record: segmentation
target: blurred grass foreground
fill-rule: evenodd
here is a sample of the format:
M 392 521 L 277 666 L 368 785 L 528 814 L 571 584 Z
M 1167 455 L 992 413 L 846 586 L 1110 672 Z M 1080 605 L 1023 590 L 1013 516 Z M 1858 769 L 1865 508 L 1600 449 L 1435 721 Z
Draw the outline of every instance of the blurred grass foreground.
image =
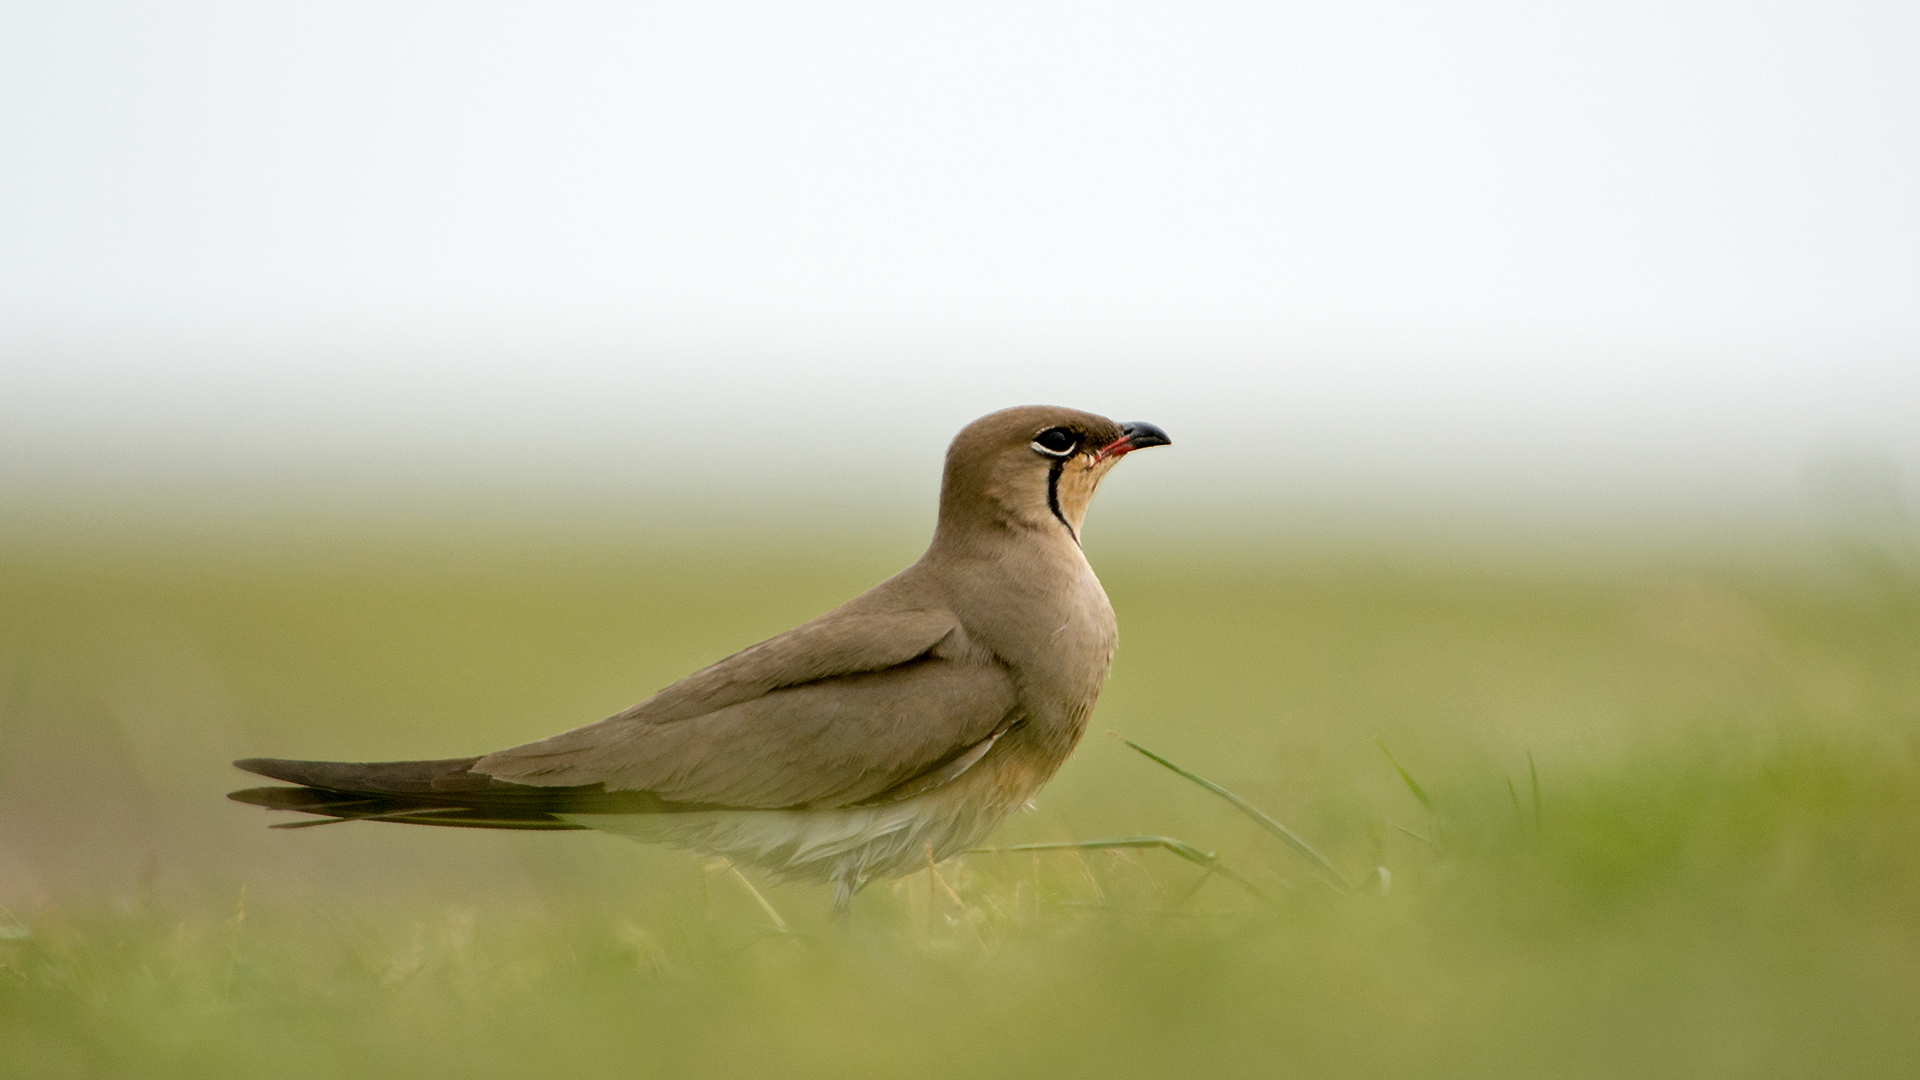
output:
M 700 665 L 826 609 L 913 558 L 913 542 L 761 546 L 627 539 L 525 541 L 399 532 L 361 541 L 207 545 L 13 539 L 0 543 L 0 1069 L 4 1077 L 671 1076 L 1912 1076 L 1920 1066 L 1920 618 L 1912 580 L 1795 562 L 1689 558 L 1474 560 L 1089 542 L 1122 620 L 1123 648 L 1087 741 L 1040 801 L 993 838 L 997 846 L 1166 835 L 1220 860 L 1217 873 L 1155 847 L 976 854 L 865 892 L 845 927 L 828 923 L 824 891 L 771 886 L 681 853 L 584 833 L 522 835 L 362 824 L 272 832 L 275 816 L 225 801 L 240 755 L 383 759 L 479 753 L 605 716 Z M 1245 813 L 1102 734 L 1109 728 L 1233 792 L 1301 835 L 1357 887 L 1346 891 Z

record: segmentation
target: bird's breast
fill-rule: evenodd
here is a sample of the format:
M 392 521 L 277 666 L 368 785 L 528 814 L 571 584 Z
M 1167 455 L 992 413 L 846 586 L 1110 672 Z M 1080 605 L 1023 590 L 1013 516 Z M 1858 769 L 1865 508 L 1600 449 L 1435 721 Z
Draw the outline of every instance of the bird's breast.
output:
M 1057 665 L 1057 677 L 1064 689 L 1077 685 L 1081 691 L 1090 695 L 1097 692 L 1109 669 L 1118 638 L 1117 620 L 1103 588 L 1091 569 L 1082 560 L 1080 570 L 1062 591 L 1062 597 L 1053 616 L 1056 621 L 1046 653 Z
M 1026 736 L 1068 749 L 1077 739 L 1107 674 L 1118 638 L 1114 612 L 1098 579 L 1076 547 L 1067 552 L 1043 551 L 1028 559 L 1005 561 L 978 567 L 964 621 L 971 640 L 990 649 L 1012 674 L 1018 688 Z

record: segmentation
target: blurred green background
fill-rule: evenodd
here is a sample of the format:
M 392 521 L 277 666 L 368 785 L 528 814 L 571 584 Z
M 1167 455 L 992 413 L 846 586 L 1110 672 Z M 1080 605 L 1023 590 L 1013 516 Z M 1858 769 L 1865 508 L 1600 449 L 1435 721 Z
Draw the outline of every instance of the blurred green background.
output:
M 1030 812 L 1002 827 L 995 844 L 1157 834 L 1216 853 L 1270 901 L 1159 850 L 970 856 L 862 893 L 848 926 L 829 924 L 822 890 L 743 883 L 723 866 L 593 833 L 513 834 L 361 824 L 271 832 L 272 815 L 223 800 L 247 779 L 226 763 L 247 754 L 379 760 L 476 753 L 604 716 L 697 666 L 821 611 L 910 561 L 920 544 L 907 530 L 793 529 L 788 540 L 613 530 L 530 533 L 391 520 L 233 535 L 14 532 L 0 555 L 0 1072 L 10 1076 L 1007 1075 L 1898 1076 L 1920 1058 L 1920 593 L 1897 553 L 1856 548 L 1527 551 L 1495 547 L 1115 538 L 1095 510 L 1088 547 L 1122 619 L 1123 646 L 1086 742 Z M 1239 793 L 1309 839 L 1356 881 L 1382 866 L 1389 881 L 1344 894 L 1234 808 L 1104 736 L 1110 728 Z M 1432 800 L 1424 808 L 1380 744 Z

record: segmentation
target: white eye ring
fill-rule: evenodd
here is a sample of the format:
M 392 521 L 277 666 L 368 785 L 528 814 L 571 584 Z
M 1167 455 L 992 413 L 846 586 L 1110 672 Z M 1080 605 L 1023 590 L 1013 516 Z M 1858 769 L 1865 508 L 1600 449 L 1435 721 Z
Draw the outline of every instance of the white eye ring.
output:
M 1079 439 L 1059 428 L 1051 428 L 1040 434 L 1043 436 L 1057 432 L 1068 435 L 1069 442 L 1063 449 L 1052 449 L 1042 444 L 1038 436 L 1029 444 L 1037 452 L 1045 456 L 1058 459 L 1068 458 L 1078 450 L 1080 443 Z

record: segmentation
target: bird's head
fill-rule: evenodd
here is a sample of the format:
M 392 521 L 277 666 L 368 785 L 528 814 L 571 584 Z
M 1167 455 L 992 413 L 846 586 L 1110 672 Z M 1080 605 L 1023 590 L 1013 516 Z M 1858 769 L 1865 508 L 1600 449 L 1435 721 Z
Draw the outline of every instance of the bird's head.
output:
M 957 435 L 948 449 L 941 493 L 940 528 L 944 532 L 982 525 L 998 525 L 1061 533 L 1077 542 L 1088 504 L 1098 483 L 1120 458 L 1133 450 L 1170 444 L 1170 438 L 1157 426 L 1142 422 L 1122 423 L 1094 414 L 1056 406 L 1022 406 L 994 412 L 969 424 Z

